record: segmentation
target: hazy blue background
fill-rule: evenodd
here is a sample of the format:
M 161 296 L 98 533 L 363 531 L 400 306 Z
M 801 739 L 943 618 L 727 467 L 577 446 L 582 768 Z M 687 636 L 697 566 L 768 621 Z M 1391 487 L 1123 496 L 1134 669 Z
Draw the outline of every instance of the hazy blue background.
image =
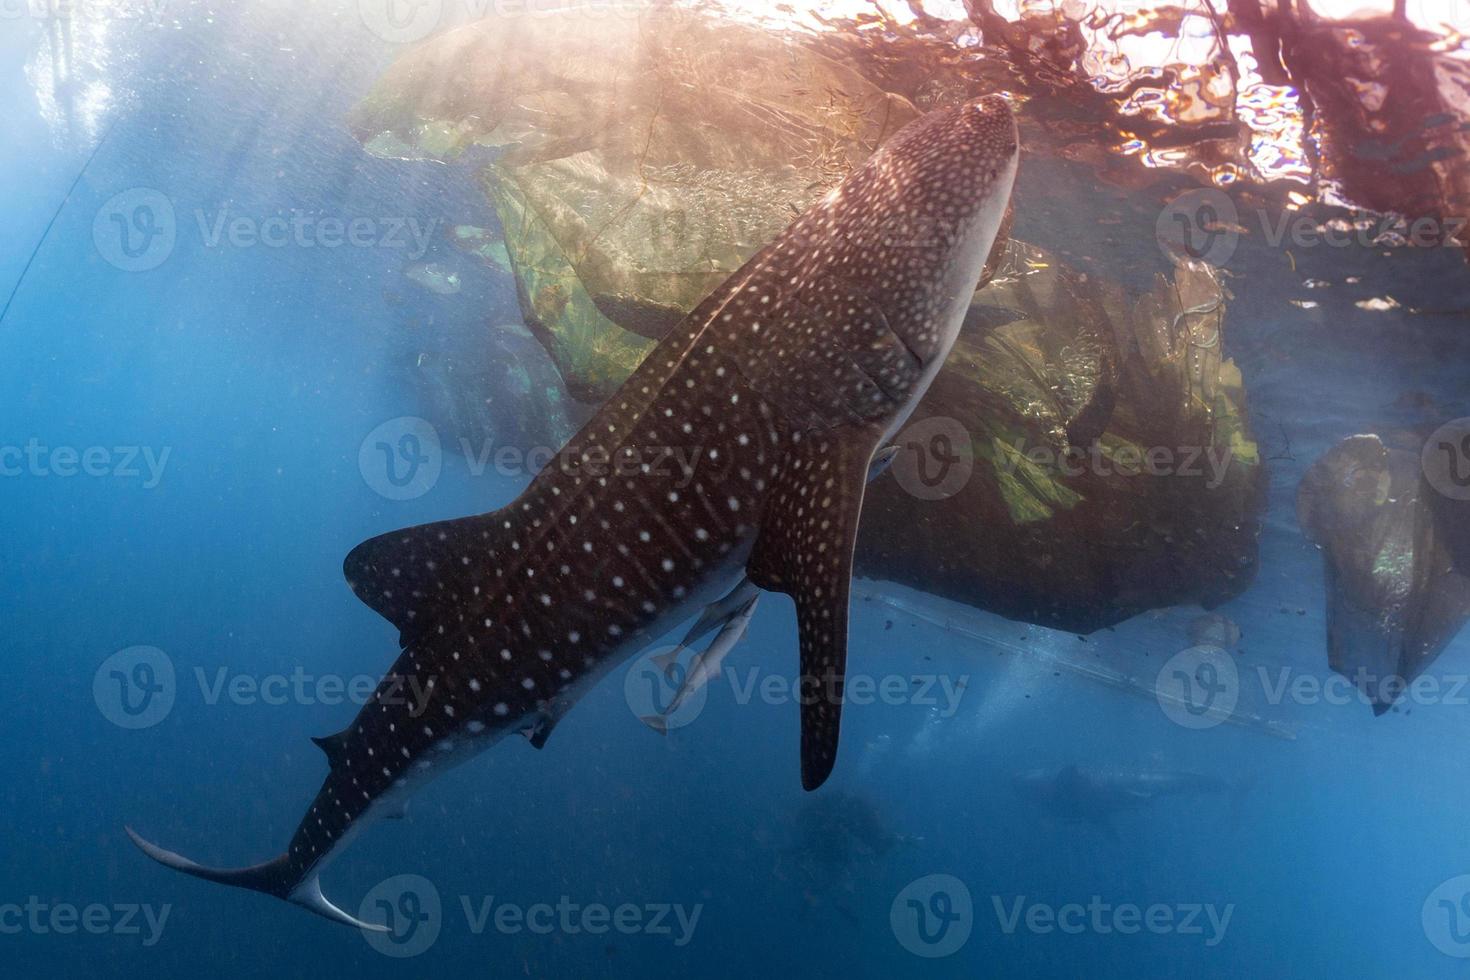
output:
M 183 878 L 148 862 L 122 836 L 122 823 L 210 864 L 250 863 L 279 853 L 326 768 L 307 738 L 343 727 L 351 706 L 206 704 L 193 673 L 379 675 L 395 655 L 393 631 L 347 592 L 339 561 L 358 540 L 395 527 L 489 509 L 514 496 L 518 477 L 475 476 L 452 454 L 435 489 L 412 502 L 386 501 L 358 473 L 358 446 L 377 424 L 424 408 L 399 375 L 425 337 L 405 334 L 406 318 L 435 316 L 433 343 L 518 317 L 511 293 L 436 239 L 431 257 L 458 264 L 467 289 L 446 300 L 406 283 L 402 249 L 207 248 L 194 224 L 196 209 L 262 218 L 286 212 L 494 224 L 462 170 L 370 159 L 348 135 L 341 118 L 396 51 L 364 30 L 351 3 L 170 6 L 163 22 L 111 21 L 76 30 L 70 95 L 50 96 L 46 23 L 30 17 L 0 19 L 0 85 L 6 109 L 0 148 L 0 291 L 7 292 L 81 165 L 116 123 L 58 220 L 0 329 L 0 444 L 168 448 L 164 479 L 32 475 L 0 479 L 6 560 L 0 566 L 0 662 L 6 669 L 6 845 L 0 852 L 0 902 L 171 903 L 161 942 L 145 949 L 139 936 L 0 935 L 0 959 L 14 977 L 80 973 L 157 977 L 471 975 L 747 976 L 781 969 L 811 976 L 1464 976 L 1465 964 L 1438 953 L 1421 928 L 1421 905 L 1439 883 L 1470 870 L 1464 706 L 1427 706 L 1375 720 L 1365 706 L 1274 706 L 1262 712 L 1297 728 L 1295 742 L 1229 726 L 1193 733 L 1170 723 L 1153 700 L 1107 690 L 869 603 L 858 605 L 850 669 L 878 675 L 939 672 L 972 678 L 956 716 L 937 720 L 922 706 L 849 708 L 833 789 L 864 795 L 901 843 L 885 854 L 809 875 L 791 857 L 808 802 L 799 789 L 794 705 L 736 705 L 728 685 L 715 685 L 699 721 L 663 740 L 639 724 L 624 699 L 621 670 L 590 695 L 539 753 L 514 738 L 428 790 L 405 822 L 377 825 L 325 876 L 326 893 L 348 909 L 383 877 L 424 874 L 445 898 L 443 931 L 433 949 L 406 964 L 381 956 L 357 934 L 263 897 Z M 1325 672 L 1319 560 L 1296 527 L 1291 501 L 1303 469 L 1337 438 L 1381 425 L 1400 390 L 1418 388 L 1462 416 L 1470 348 L 1463 321 L 1336 310 L 1309 314 L 1243 288 L 1227 323 L 1267 452 L 1289 431 L 1294 458 L 1272 462 L 1273 505 L 1258 582 L 1225 612 L 1241 624 L 1248 661 Z M 1010 772 L 1069 763 L 1191 769 L 1256 783 L 1236 824 L 1218 799 L 1169 801 L 1120 821 L 1118 838 L 1040 818 L 1010 792 Z M 665 936 L 471 935 L 457 898 L 552 904 L 564 894 L 579 902 L 704 904 L 692 943 L 679 949 Z M 1234 903 L 1226 940 L 1208 950 L 1199 936 L 1002 935 L 991 901 L 1087 902 L 1093 894 L 1115 903 Z M 889 928 L 889 903 L 910 880 L 939 871 L 963 878 L 975 899 L 975 931 L 960 954 L 932 962 L 906 953 Z M 138 643 L 162 648 L 178 669 L 178 701 L 164 722 L 139 732 L 115 727 L 93 701 L 93 674 L 110 653 Z M 139 185 L 165 194 L 178 213 L 179 242 L 160 268 L 131 274 L 108 264 L 93 245 L 93 217 L 111 196 Z M 1187 644 L 1181 609 L 1082 640 L 973 616 L 998 638 L 1144 673 Z M 769 597 L 731 665 L 795 673 L 794 623 L 788 600 Z M 1401 298 L 1457 269 L 1438 257 L 1392 259 Z M 1070 236 L 1022 210 L 1016 234 L 1047 247 Z M 1470 668 L 1470 637 L 1462 636 L 1437 665 L 1447 675 Z M 1020 194 L 1048 195 L 1043 169 L 1023 176 Z

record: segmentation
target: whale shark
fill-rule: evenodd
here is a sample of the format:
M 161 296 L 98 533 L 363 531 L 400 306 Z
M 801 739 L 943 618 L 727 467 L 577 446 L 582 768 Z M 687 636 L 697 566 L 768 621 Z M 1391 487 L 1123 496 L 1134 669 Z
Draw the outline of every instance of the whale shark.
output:
M 1012 775 L 1012 785 L 1019 795 L 1061 819 L 1089 823 L 1111 837 L 1117 837 L 1113 819 L 1118 813 L 1145 808 L 1161 797 L 1219 795 L 1228 801 L 1232 824 L 1238 817 L 1238 809 L 1252 785 L 1249 781 L 1237 784 L 1210 775 L 1183 771 L 1082 768 L 1073 763 L 1058 770 L 1034 769 Z
M 349 726 L 317 739 L 330 770 L 282 854 L 255 867 L 207 867 L 125 830 L 150 858 L 194 877 L 269 894 L 346 925 L 382 931 L 333 905 L 322 893 L 321 874 L 372 820 L 399 812 L 412 792 L 515 731 L 541 746 L 567 709 L 605 674 L 703 608 L 744 607 L 726 600 L 745 583 L 789 595 L 795 602 L 803 697 L 800 712 L 800 775 L 804 789 L 820 787 L 835 766 L 846 657 L 852 556 L 866 482 L 876 454 L 903 425 L 948 355 L 1001 230 L 1018 164 L 1020 138 L 1005 98 L 989 96 L 931 112 L 905 126 L 700 303 L 656 347 L 515 501 L 495 511 L 392 531 L 361 543 L 344 560 L 344 575 L 355 594 L 399 630 L 400 655 Z

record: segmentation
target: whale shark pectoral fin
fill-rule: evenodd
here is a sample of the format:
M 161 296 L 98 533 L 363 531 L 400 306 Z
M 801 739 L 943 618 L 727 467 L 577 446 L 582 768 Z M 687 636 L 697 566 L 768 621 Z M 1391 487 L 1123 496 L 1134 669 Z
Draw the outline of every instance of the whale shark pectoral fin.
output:
M 539 749 L 544 747 L 557 723 L 556 719 L 543 714 L 535 717 L 535 720 L 520 729 L 520 734 L 524 736 L 532 747 Z
M 322 893 L 319 876 L 313 875 L 295 888 L 286 896 L 286 900 L 333 921 L 371 932 L 390 932 L 389 927 L 382 924 L 364 922 L 335 906 Z
M 562 697 L 546 703 L 542 709 L 534 715 L 530 723 L 520 729 L 520 732 L 535 749 L 542 749 L 559 722 L 574 706 L 574 699 Z
M 843 698 L 853 551 L 870 464 L 883 433 L 876 425 L 844 426 L 798 436 L 784 458 L 748 567 L 749 578 L 759 587 L 792 595 L 796 605 L 800 640 L 800 683 L 805 691 L 801 708 L 801 763 L 803 788 L 811 791 L 824 783 L 835 763 Z

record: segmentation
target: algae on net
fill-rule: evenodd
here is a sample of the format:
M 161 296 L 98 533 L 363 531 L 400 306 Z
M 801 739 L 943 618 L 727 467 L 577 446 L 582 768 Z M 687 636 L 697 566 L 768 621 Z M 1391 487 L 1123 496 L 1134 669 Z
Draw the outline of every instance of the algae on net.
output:
M 1241 374 L 1218 350 L 1228 298 L 1216 272 L 1205 265 L 1183 264 L 1142 297 L 1074 271 L 1039 249 L 1012 242 L 1005 268 L 977 296 L 956 349 L 898 442 L 918 458 L 934 457 L 935 419 L 968 445 L 968 478 L 951 494 L 916 501 L 911 481 L 881 479 L 869 489 L 858 546 L 858 571 L 903 582 L 1016 619 L 1074 631 L 1093 631 L 1149 609 L 1192 602 L 1211 607 L 1242 592 L 1254 577 L 1265 485 L 1260 456 L 1249 432 Z
M 886 93 L 841 63 L 817 53 L 799 40 L 697 13 L 664 8 L 654 14 L 590 17 L 571 12 L 499 17 L 452 30 L 412 50 L 394 64 L 352 114 L 351 128 L 370 151 L 390 156 L 449 160 L 473 146 L 498 147 L 502 154 L 481 171 L 481 180 L 501 219 L 523 311 L 578 399 L 597 401 L 612 393 L 656 338 L 918 112 L 906 100 Z

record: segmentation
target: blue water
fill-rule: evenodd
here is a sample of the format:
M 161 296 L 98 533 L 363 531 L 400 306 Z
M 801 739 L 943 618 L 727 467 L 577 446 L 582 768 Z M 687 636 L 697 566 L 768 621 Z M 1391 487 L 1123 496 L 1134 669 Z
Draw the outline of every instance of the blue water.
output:
M 1432 705 L 1375 720 L 1362 704 L 1269 706 L 1294 741 L 1231 725 L 1194 733 L 1171 723 L 1152 698 L 1129 696 L 875 603 L 857 606 L 851 663 L 874 675 L 928 673 L 970 679 L 959 709 L 947 719 L 923 705 L 849 707 L 841 761 L 827 789 L 861 795 L 900 843 L 818 868 L 792 855 L 811 804 L 798 786 L 796 706 L 739 702 L 718 684 L 697 723 L 661 739 L 630 713 L 620 670 L 585 698 L 540 752 L 514 738 L 431 786 L 402 821 L 375 825 L 326 876 L 326 893 L 351 910 L 381 880 L 421 874 L 442 899 L 438 940 L 412 960 L 388 958 L 356 932 L 263 897 L 187 879 L 148 862 L 126 840 L 123 823 L 211 864 L 249 864 L 279 852 L 326 770 L 309 737 L 341 729 L 355 708 L 291 695 L 276 705 L 208 695 L 218 677 L 377 678 L 396 654 L 394 631 L 345 589 L 340 560 L 358 541 L 394 528 L 487 510 L 513 499 L 525 477 L 476 473 L 451 453 L 432 492 L 400 502 L 379 495 L 359 473 L 359 446 L 377 424 L 424 410 L 399 368 L 421 342 L 403 324 L 415 315 L 444 347 L 485 323 L 519 319 L 513 294 L 468 263 L 454 303 L 403 284 L 404 248 L 211 247 L 195 216 L 303 214 L 495 225 L 464 169 L 377 160 L 363 153 L 341 120 L 396 52 L 361 29 L 351 4 L 254 3 L 243 9 L 169 4 L 165 23 L 108 21 L 78 44 L 70 118 L 57 115 L 33 71 L 49 28 L 31 16 L 0 22 L 0 83 L 8 110 L 0 150 L 0 287 L 9 291 L 59 203 L 67 200 L 0 327 L 0 444 L 48 446 L 53 466 L 0 481 L 7 558 L 0 566 L 0 662 L 5 670 L 5 846 L 0 853 L 0 961 L 7 976 L 664 976 L 1229 977 L 1463 977 L 1465 962 L 1440 953 L 1420 918 L 1432 890 L 1470 868 L 1464 706 Z M 1320 560 L 1294 524 L 1294 487 L 1308 463 L 1336 439 L 1372 425 L 1400 389 L 1420 388 L 1463 415 L 1469 348 L 1463 321 L 1418 322 L 1395 335 L 1377 321 L 1286 320 L 1281 305 L 1243 291 L 1230 322 L 1262 442 L 1288 422 L 1295 458 L 1272 462 L 1272 504 L 1257 582 L 1222 611 L 1242 625 L 1248 659 L 1325 677 Z M 1168 800 L 1119 819 L 1115 835 L 1037 816 L 1009 788 L 1011 772 L 1072 762 L 1206 771 L 1253 786 L 1234 819 L 1216 798 Z M 1088 903 L 1094 895 L 1111 904 L 1230 907 L 1224 938 L 1192 933 L 1005 932 L 996 905 Z M 1083 640 L 963 612 L 997 639 L 1151 676 L 1198 610 L 1173 610 Z M 492 896 L 496 904 L 676 905 L 699 914 L 689 933 L 477 930 L 465 910 Z M 125 272 L 93 246 L 93 218 L 112 196 L 138 186 L 164 194 L 178 214 L 178 242 L 157 269 Z M 910 954 L 890 926 L 890 905 L 909 883 L 932 873 L 957 876 L 971 893 L 972 933 L 957 954 L 933 960 Z M 176 671 L 175 704 L 158 725 L 129 731 L 100 710 L 93 677 L 109 655 L 138 644 L 162 649 Z M 765 600 L 737 659 L 784 678 L 796 673 L 794 616 L 787 599 Z M 96 935 L 12 912 L 25 905 L 106 907 Z M 109 476 L 63 475 L 56 447 L 103 447 Z M 1446 676 L 1470 669 L 1470 636 L 1460 636 L 1436 665 Z M 1058 248 L 1068 232 L 1021 216 L 1025 238 Z M 459 261 L 439 236 L 426 258 Z M 135 905 L 166 917 L 155 931 Z M 67 189 L 107 133 L 71 197 Z

